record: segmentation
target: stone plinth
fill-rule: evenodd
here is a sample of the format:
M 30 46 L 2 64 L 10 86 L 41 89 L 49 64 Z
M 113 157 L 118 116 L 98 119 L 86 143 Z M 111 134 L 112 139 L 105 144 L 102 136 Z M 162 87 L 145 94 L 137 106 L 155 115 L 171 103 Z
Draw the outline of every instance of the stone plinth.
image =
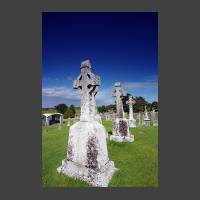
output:
M 110 140 L 113 140 L 119 142 L 133 142 L 134 140 L 134 136 L 130 134 L 128 120 L 124 118 L 118 118 L 114 121 L 113 126 L 113 131 L 111 137 L 110 135 Z
M 144 125 L 146 126 L 150 126 L 150 119 L 144 119 Z
M 143 125 L 148 126 L 150 126 L 150 120 L 146 111 L 143 121 Z
M 134 119 L 129 119 L 129 127 L 134 128 L 136 127 L 136 120 Z
M 114 162 L 109 160 L 108 156 L 106 140 L 106 131 L 104 127 L 100 123 L 96 122 L 82 122 L 80 121 L 71 126 L 69 132 L 68 149 L 67 154 L 67 158 L 62 161 L 62 166 L 57 169 L 58 173 L 63 173 L 73 178 L 82 180 L 94 186 L 103 187 L 107 187 L 110 179 L 112 178 L 112 176 L 116 169 L 114 165 Z
M 158 126 L 158 123 L 156 121 L 154 124 L 153 122 L 153 126 Z

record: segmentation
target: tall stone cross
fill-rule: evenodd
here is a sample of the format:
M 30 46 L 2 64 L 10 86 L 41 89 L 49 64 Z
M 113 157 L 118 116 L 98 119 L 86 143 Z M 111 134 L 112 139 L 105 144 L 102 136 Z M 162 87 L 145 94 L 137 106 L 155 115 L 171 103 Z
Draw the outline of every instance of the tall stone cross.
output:
M 136 102 L 131 95 L 130 97 L 129 95 L 129 100 L 125 103 L 129 105 L 129 120 L 133 120 L 133 106 Z
M 98 91 L 98 87 L 100 84 L 100 77 L 95 75 L 91 72 L 91 64 L 89 60 L 87 60 L 82 62 L 80 67 L 81 71 L 81 73 L 74 82 L 73 85 L 74 89 L 78 89 L 80 91 L 81 101 L 81 110 L 80 121 L 89 121 L 94 120 L 94 117 L 96 113 L 96 104 L 95 97 Z
M 115 88 L 113 94 L 114 97 L 116 97 L 116 103 L 117 113 L 116 118 L 124 118 L 124 114 L 123 105 L 121 97 L 125 95 L 122 90 L 121 83 L 117 82 L 116 82 L 114 86 Z

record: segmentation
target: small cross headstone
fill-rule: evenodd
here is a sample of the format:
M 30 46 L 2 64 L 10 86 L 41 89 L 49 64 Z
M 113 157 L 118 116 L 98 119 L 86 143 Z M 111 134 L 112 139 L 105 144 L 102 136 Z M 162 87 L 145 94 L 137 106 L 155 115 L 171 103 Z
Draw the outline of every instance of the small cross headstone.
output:
M 157 113 L 158 112 L 155 112 L 154 108 L 153 111 L 151 113 L 152 122 L 153 126 L 158 126 L 158 117 L 156 117 Z
M 136 102 L 132 96 L 129 96 L 129 100 L 125 103 L 129 105 L 129 126 L 134 128 L 135 126 L 136 128 L 136 121 L 133 116 L 133 106 Z
M 144 121 L 144 125 L 146 126 L 150 126 L 150 120 L 148 114 L 148 112 L 145 104 L 145 109 L 143 121 Z

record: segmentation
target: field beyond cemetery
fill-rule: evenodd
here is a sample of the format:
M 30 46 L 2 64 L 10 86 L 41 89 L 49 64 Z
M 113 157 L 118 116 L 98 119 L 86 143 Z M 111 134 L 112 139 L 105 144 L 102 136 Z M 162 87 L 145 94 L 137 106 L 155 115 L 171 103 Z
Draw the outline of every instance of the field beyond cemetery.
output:
M 151 127 L 139 127 L 131 130 L 135 137 L 135 141 L 131 143 L 119 143 L 107 140 L 107 144 L 109 153 L 109 159 L 115 162 L 115 167 L 119 169 L 113 176 L 109 184 L 109 187 L 158 187 L 158 127 L 149 126 Z M 44 127 L 42 130 L 42 181 L 43 187 L 91 187 L 88 184 L 79 180 L 75 180 L 62 174 L 58 174 L 56 170 L 61 164 L 61 161 L 66 157 L 68 136 L 68 130 L 67 123 L 64 123 L 60 131 L 58 128 L 58 125 L 53 125 L 48 127 L 48 132 L 46 133 Z M 103 124 L 106 128 L 107 132 L 110 132 L 112 129 L 112 122 L 103 120 Z

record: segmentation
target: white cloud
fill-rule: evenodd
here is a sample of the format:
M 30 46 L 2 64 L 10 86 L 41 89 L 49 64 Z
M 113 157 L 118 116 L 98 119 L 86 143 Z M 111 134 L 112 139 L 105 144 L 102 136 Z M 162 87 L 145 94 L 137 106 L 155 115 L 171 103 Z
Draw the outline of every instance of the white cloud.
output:
M 55 102 L 68 102 L 75 104 L 79 104 L 80 102 L 80 95 L 79 91 L 72 88 L 62 87 L 50 87 L 48 88 L 43 88 L 42 91 L 42 95 L 44 103 L 45 104 L 49 102 L 54 100 L 55 104 L 57 103 Z M 158 85 L 157 81 L 153 80 L 148 80 L 144 82 L 126 82 L 122 83 L 122 85 L 124 92 L 134 93 L 132 94 L 135 96 L 142 96 L 146 98 L 147 100 L 152 101 L 155 99 L 157 99 Z M 113 104 L 115 103 L 115 99 L 112 95 L 114 88 L 114 86 L 113 86 L 102 89 L 99 86 L 99 93 L 98 91 L 96 98 L 98 107 L 100 105 L 106 105 Z
M 112 96 L 113 88 L 111 87 L 109 88 L 103 89 L 99 89 L 99 93 L 98 91 L 96 98 L 97 102 L 97 104 L 102 105 L 106 105 L 113 104 L 114 102 L 114 98 Z
M 42 78 L 42 81 L 47 82 L 54 82 L 59 83 L 57 82 L 62 82 L 71 81 L 69 82 L 73 81 L 73 78 L 70 76 L 66 76 L 65 78 L 61 78 L 53 77 L 55 78 L 50 77 L 46 77 Z
M 157 89 L 158 87 L 158 83 L 155 81 L 148 81 L 144 82 L 126 82 L 122 83 L 123 88 L 127 90 L 132 89 Z
M 44 97 L 53 98 L 58 98 L 63 100 L 80 101 L 80 95 L 79 91 L 74 89 L 63 87 L 52 87 L 50 88 L 42 88 L 42 95 L 44 99 Z M 104 105 L 113 104 L 114 102 L 114 100 L 112 96 L 112 92 L 113 88 L 108 88 L 104 89 L 100 89 L 98 93 L 97 94 L 96 98 L 97 102 L 97 105 Z
M 58 97 L 70 100 L 76 100 L 80 99 L 80 96 L 78 91 L 73 89 L 62 87 L 54 87 L 50 88 L 42 88 L 42 96 L 47 97 Z

